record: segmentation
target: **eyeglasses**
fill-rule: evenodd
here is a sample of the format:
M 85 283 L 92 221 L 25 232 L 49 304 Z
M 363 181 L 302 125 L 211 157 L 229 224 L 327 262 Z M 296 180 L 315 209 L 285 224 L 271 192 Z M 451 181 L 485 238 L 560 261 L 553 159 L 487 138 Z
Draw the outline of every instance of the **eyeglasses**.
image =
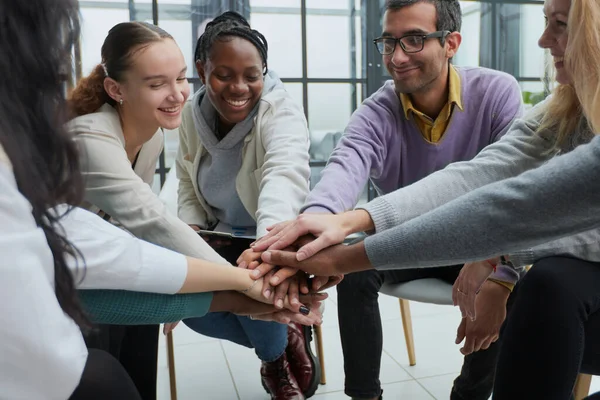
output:
M 395 52 L 396 43 L 400 44 L 400 46 L 405 53 L 416 53 L 423 50 L 426 40 L 432 38 L 444 38 L 452 32 L 448 31 L 436 31 L 428 34 L 411 34 L 403 36 L 399 38 L 389 37 L 381 37 L 374 39 L 373 43 L 376 45 L 377 49 L 381 55 L 389 55 Z

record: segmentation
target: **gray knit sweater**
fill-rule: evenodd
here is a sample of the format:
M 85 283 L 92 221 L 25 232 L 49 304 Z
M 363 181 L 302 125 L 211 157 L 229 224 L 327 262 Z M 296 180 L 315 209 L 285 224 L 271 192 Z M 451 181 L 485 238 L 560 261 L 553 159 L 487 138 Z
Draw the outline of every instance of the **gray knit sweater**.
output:
M 577 147 L 577 145 L 589 142 L 593 137 L 583 121 L 565 149 L 557 156 L 551 151 L 552 142 L 548 133 L 534 134 L 538 124 L 537 118 L 516 121 L 511 130 L 498 142 L 487 147 L 472 161 L 455 163 L 407 187 L 376 199 L 363 207 L 369 212 L 376 225 L 376 234 L 365 240 L 366 251 L 372 264 L 378 269 L 393 269 L 440 266 L 484 259 L 501 254 L 510 254 L 511 260 L 521 267 L 549 255 L 570 255 L 591 261 L 600 261 L 600 230 L 594 229 L 600 226 L 600 181 L 596 175 L 600 175 L 600 139 L 596 138 L 591 143 Z

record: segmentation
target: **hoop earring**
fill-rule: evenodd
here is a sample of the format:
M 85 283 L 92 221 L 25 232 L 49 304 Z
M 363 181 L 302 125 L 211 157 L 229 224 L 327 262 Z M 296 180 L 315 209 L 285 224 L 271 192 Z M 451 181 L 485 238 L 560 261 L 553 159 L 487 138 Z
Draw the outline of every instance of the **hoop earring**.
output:
M 119 101 L 119 103 L 122 107 L 123 103 L 123 101 L 122 97 Z

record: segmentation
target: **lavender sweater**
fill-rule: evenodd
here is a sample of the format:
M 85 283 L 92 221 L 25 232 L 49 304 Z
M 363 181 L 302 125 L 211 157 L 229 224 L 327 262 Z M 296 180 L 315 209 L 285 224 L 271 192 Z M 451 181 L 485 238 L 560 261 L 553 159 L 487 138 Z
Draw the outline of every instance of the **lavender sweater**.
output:
M 406 120 L 400 100 L 395 92 L 393 82 L 389 81 L 361 105 L 352 116 L 343 136 L 330 158 L 320 181 L 309 195 L 301 211 L 307 212 L 320 212 L 337 213 L 354 208 L 365 185 L 370 177 L 380 194 L 385 194 L 415 182 L 455 161 L 470 160 L 487 145 L 496 141 L 506 133 L 513 120 L 522 114 L 521 92 L 517 82 L 513 77 L 505 73 L 484 68 L 457 68 L 461 81 L 461 92 L 464 110 L 454 109 L 448 128 L 439 143 L 430 143 L 423 138 L 412 118 Z

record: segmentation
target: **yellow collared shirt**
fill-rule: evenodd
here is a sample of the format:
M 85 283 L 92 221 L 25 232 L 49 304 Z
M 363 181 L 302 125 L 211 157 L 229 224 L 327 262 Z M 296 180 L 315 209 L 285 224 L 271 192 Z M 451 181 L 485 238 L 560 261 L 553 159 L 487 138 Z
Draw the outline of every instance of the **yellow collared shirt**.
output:
M 463 109 L 461 95 L 461 82 L 460 77 L 456 69 L 452 66 L 449 67 L 449 92 L 448 101 L 435 120 L 433 120 L 428 116 L 415 108 L 408 94 L 400 93 L 400 99 L 404 109 L 405 116 L 408 120 L 411 113 L 414 117 L 414 120 L 420 132 L 426 140 L 432 143 L 437 143 L 441 138 L 448 127 L 454 104 L 462 111 Z

